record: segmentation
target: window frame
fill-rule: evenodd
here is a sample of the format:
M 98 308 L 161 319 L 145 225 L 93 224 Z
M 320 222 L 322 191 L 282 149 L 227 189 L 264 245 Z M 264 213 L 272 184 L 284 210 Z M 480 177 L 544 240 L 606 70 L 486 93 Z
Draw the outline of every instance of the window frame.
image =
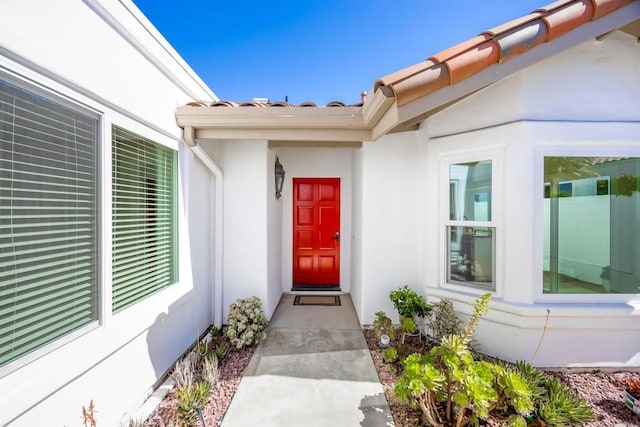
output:
M 468 151 L 440 157 L 440 180 L 441 184 L 440 205 L 440 254 L 441 252 L 440 286 L 444 289 L 480 295 L 489 292 L 499 295 L 502 295 L 501 282 L 502 261 L 501 256 L 502 243 L 501 238 L 502 198 L 502 164 L 503 152 L 502 147 L 493 146 L 483 150 Z M 490 287 L 467 282 L 449 280 L 450 272 L 450 227 L 487 227 L 492 229 L 492 249 L 493 261 L 492 282 Z M 458 220 L 450 218 L 450 208 L 452 201 L 450 175 L 450 167 L 454 165 L 480 161 L 491 161 L 491 219 L 487 221 L 471 220 Z
M 563 304 L 567 303 L 582 304 L 605 303 L 627 303 L 631 301 L 637 301 L 640 294 L 626 293 L 545 293 L 543 289 L 544 259 L 544 202 L 545 198 L 544 175 L 544 157 L 631 157 L 640 158 L 640 148 L 637 142 L 632 139 L 614 144 L 605 145 L 606 141 L 595 143 L 584 143 L 576 142 L 553 145 L 538 145 L 535 150 L 535 174 L 534 179 L 536 184 L 532 196 L 534 200 L 533 205 L 535 214 L 534 233 L 534 257 L 533 300 L 537 303 L 558 303 Z
M 171 282 L 138 299 L 121 307 L 114 308 L 113 297 L 115 291 L 114 286 L 114 277 L 111 278 L 111 284 L 109 306 L 104 309 L 109 311 L 114 316 L 121 312 L 133 307 L 145 300 L 179 283 L 179 255 L 178 210 L 179 166 L 178 151 L 170 147 L 129 128 L 116 123 L 111 123 L 110 131 L 111 137 L 110 156 L 115 156 L 114 149 L 114 144 L 116 129 L 120 132 L 141 140 L 146 144 L 155 145 L 157 150 L 165 150 L 171 155 L 171 161 L 170 194 L 171 213 L 170 218 L 171 223 L 170 228 L 171 239 L 169 256 L 172 264 L 169 269 L 171 276 Z M 110 208 L 111 219 L 110 223 L 111 227 L 111 257 L 110 262 L 112 276 L 113 274 L 114 253 L 117 249 L 114 242 L 116 219 L 114 219 L 114 210 L 116 209 L 113 199 L 116 190 L 113 187 L 116 176 L 113 171 L 114 167 L 112 162 L 110 172 L 111 191 L 109 195 L 112 201 Z
M 0 368 L 0 378 L 12 373 L 40 358 L 72 342 L 88 333 L 97 329 L 102 325 L 103 316 L 104 274 L 103 276 L 104 265 L 102 261 L 103 251 L 103 217 L 104 207 L 101 193 L 102 189 L 101 183 L 103 175 L 103 168 L 102 155 L 104 148 L 104 117 L 100 112 L 70 98 L 65 97 L 53 90 L 0 71 L 0 79 L 20 89 L 82 115 L 95 121 L 95 141 L 96 147 L 94 155 L 95 167 L 94 173 L 96 194 L 95 199 L 95 241 L 93 245 L 95 252 L 96 267 L 95 272 L 96 282 L 93 288 L 97 299 L 95 303 L 96 319 L 67 333 L 8 362 Z

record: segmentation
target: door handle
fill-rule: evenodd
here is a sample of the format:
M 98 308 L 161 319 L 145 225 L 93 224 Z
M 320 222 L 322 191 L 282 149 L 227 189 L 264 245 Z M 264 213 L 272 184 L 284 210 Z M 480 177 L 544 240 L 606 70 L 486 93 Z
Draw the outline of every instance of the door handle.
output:
M 337 242 L 341 241 L 340 240 L 340 233 L 339 231 L 335 233 L 335 234 L 331 239 Z

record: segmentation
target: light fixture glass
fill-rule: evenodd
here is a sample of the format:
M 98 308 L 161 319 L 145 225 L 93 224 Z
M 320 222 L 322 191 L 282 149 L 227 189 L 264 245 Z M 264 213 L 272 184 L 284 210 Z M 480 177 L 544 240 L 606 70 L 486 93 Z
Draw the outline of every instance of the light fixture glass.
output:
M 285 171 L 282 165 L 279 161 L 278 157 L 276 157 L 275 165 L 274 169 L 275 173 L 275 190 L 276 188 L 275 195 L 276 199 L 280 198 L 283 187 L 285 175 Z

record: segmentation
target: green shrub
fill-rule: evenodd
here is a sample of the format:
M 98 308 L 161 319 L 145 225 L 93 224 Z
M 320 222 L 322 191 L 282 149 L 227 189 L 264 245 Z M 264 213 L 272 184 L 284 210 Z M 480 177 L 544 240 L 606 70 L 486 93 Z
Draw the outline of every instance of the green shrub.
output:
M 239 349 L 257 343 L 266 337 L 265 329 L 268 327 L 268 321 L 262 312 L 262 305 L 260 299 L 254 296 L 246 299 L 238 299 L 230 305 L 227 320 L 228 325 L 225 330 L 225 334 L 232 345 Z
M 424 317 L 428 315 L 431 309 L 431 307 L 426 302 L 424 298 L 412 289 L 411 289 L 406 285 L 398 289 L 390 292 L 390 299 L 400 316 L 409 317 Z

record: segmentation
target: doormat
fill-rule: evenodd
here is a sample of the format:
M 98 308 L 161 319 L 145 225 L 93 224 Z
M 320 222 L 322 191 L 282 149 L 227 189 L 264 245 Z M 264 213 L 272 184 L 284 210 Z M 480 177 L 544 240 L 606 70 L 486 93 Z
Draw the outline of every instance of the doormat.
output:
M 294 305 L 308 305 L 331 306 L 340 306 L 341 304 L 339 296 L 333 295 L 297 295 L 294 300 Z

